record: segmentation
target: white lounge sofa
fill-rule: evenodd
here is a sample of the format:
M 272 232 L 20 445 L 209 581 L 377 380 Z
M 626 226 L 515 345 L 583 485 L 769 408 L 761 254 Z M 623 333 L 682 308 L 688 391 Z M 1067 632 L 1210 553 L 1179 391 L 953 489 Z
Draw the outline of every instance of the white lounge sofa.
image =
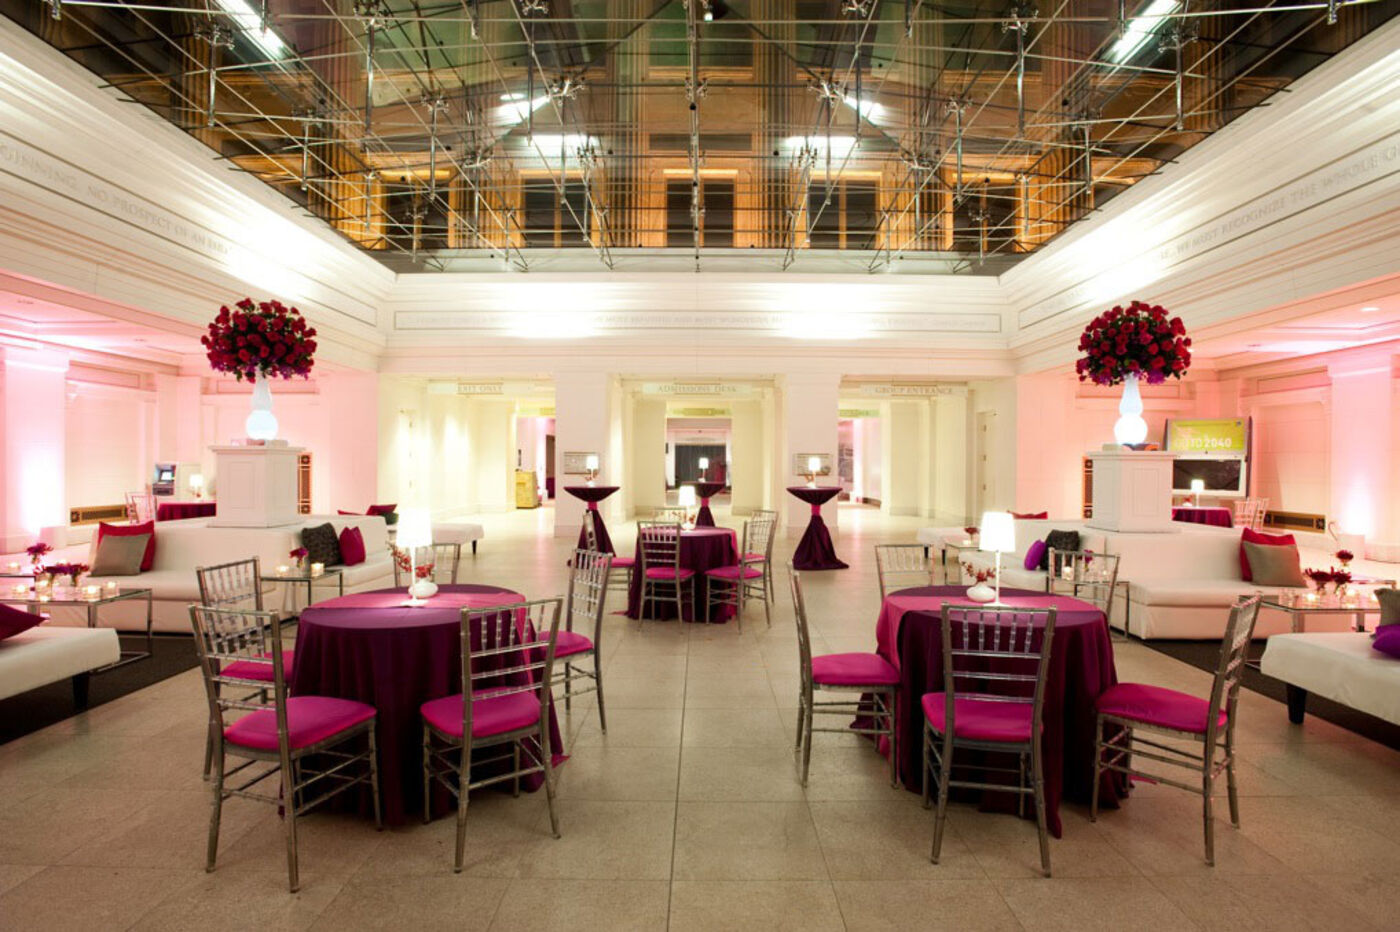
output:
M 1054 530 L 1077 531 L 1080 535 L 1080 549 L 1101 553 L 1107 552 L 1104 532 L 1087 527 L 1080 521 L 1063 521 L 1032 519 L 1015 520 L 1015 536 L 1017 551 L 1013 554 L 1003 554 L 1001 560 L 1001 579 L 1004 586 L 1026 589 L 1046 590 L 1048 583 L 1046 570 L 1027 570 L 1024 565 L 1027 552 L 1036 541 L 1043 539 Z M 963 561 L 980 568 L 989 568 L 995 564 L 995 555 L 978 551 L 967 551 L 962 554 Z
M 366 542 L 366 562 L 342 569 L 346 593 L 393 586 L 393 571 L 385 520 L 376 516 L 336 516 L 307 516 L 300 524 L 270 528 L 242 528 L 210 527 L 208 518 L 161 522 L 156 525 L 157 544 L 153 569 L 134 576 L 90 579 L 98 585 L 111 581 L 128 588 L 150 588 L 153 593 L 153 628 L 158 632 L 188 633 L 190 629 L 188 606 L 199 601 L 196 568 L 258 556 L 264 575 L 272 575 L 276 566 L 291 563 L 290 552 L 301 545 L 301 528 L 330 522 L 338 533 L 347 526 L 359 526 Z M 98 623 L 124 631 L 145 631 L 145 602 L 134 600 L 102 607 Z M 263 586 L 268 609 L 292 606 L 292 597 L 305 599 L 305 584 L 268 583 Z M 85 625 L 85 614 L 56 606 L 50 625 Z M 316 599 L 339 593 L 337 581 L 333 576 L 316 584 Z
M 1302 724 L 1308 694 L 1315 694 L 1396 724 L 1400 724 L 1400 660 L 1372 649 L 1371 635 L 1364 632 L 1308 632 L 1270 637 L 1261 662 L 1262 672 L 1287 684 L 1289 719 L 1296 724 Z
M 75 705 L 80 709 L 87 705 L 89 671 L 117 662 L 121 653 L 116 631 L 104 628 L 94 629 L 57 626 L 48 622 L 0 641 L 0 700 L 72 677 Z

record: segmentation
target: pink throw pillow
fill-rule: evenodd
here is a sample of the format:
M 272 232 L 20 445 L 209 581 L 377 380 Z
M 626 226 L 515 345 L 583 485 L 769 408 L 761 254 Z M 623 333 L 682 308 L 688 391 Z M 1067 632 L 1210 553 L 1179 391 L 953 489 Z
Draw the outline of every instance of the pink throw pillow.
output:
M 394 514 L 396 507 L 396 503 L 390 504 L 374 504 L 369 507 L 366 514 L 370 516 Z
M 339 537 L 339 544 L 343 566 L 357 565 L 366 562 L 366 547 L 361 530 L 357 527 L 345 527 Z
M 1269 546 L 1296 546 L 1295 538 L 1291 534 L 1277 535 L 1270 535 L 1261 533 L 1249 528 L 1245 528 L 1242 533 L 1239 554 L 1241 569 L 1241 578 L 1245 581 L 1253 581 L 1253 574 L 1244 547 L 1244 543 L 1250 543 Z
M 1047 545 L 1046 540 L 1038 540 L 1031 544 L 1027 551 L 1024 561 L 1024 569 L 1032 571 L 1041 569 L 1041 563 L 1047 551 Z
M 42 624 L 48 619 L 47 615 L 33 613 L 6 605 L 0 605 L 0 641 Z

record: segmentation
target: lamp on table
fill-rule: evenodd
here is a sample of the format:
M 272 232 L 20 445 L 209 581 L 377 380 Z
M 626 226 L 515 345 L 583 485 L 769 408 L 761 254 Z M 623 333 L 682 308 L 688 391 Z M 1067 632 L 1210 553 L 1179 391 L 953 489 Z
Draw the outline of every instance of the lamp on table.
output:
M 1000 597 L 1001 587 L 1001 559 L 1003 553 L 1014 553 L 1016 549 L 1014 519 L 1010 512 L 984 512 L 980 522 L 979 551 L 995 553 L 995 584 L 996 596 L 991 605 L 998 607 L 1005 606 Z
M 431 516 L 426 508 L 406 508 L 400 513 L 396 541 L 398 546 L 405 548 L 409 552 L 410 566 L 410 582 L 407 590 L 409 597 L 405 605 L 420 606 L 425 604 L 425 600 L 436 594 L 438 586 L 430 579 L 419 579 L 417 574 L 416 553 L 418 548 L 431 546 L 432 542 Z

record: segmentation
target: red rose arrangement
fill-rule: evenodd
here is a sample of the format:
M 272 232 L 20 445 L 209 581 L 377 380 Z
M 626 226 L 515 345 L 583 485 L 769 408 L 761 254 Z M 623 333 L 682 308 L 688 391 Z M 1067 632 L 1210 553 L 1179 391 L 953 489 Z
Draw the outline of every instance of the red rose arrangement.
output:
M 978 536 L 980 532 L 980 528 L 976 526 L 966 526 L 963 530 L 969 538 Z
M 1320 569 L 1304 569 L 1304 576 L 1314 583 L 1318 590 L 1330 583 L 1340 588 L 1349 584 L 1353 578 L 1350 572 L 1332 567 L 1326 570 Z
M 1346 549 L 1342 549 L 1337 551 L 1334 555 L 1342 564 L 1344 568 L 1354 559 L 1354 553 Z
M 276 300 L 256 303 L 246 297 L 231 309 L 224 305 L 201 339 L 211 366 L 214 370 L 233 374 L 239 381 L 254 381 L 258 375 L 288 379 L 294 376 L 308 377 L 314 364 L 317 330 L 309 326 L 296 308 L 285 306 Z
M 992 567 L 976 567 L 972 563 L 964 561 L 961 565 L 966 575 L 974 579 L 976 583 L 983 583 L 991 581 L 996 578 L 996 570 Z
M 1077 349 L 1084 354 L 1075 364 L 1079 380 L 1106 386 L 1118 385 L 1134 375 L 1150 384 L 1160 384 L 1170 377 L 1179 379 L 1187 373 L 1191 362 L 1191 342 L 1180 317 L 1169 317 L 1165 308 L 1134 300 L 1128 308 L 1117 306 L 1095 318 L 1084 330 Z

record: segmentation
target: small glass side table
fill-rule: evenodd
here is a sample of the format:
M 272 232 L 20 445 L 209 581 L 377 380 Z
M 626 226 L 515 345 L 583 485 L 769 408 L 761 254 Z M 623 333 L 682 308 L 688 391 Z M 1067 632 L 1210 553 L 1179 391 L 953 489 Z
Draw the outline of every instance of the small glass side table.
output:
M 308 568 L 289 568 L 286 573 L 278 572 L 260 575 L 261 581 L 286 583 L 294 587 L 304 585 L 306 589 L 306 606 L 313 604 L 313 589 L 317 582 L 334 578 L 336 582 L 339 596 L 344 596 L 344 579 L 342 567 L 330 567 L 314 573 Z
M 1381 608 L 1373 592 L 1352 592 L 1340 597 L 1333 593 L 1319 595 L 1315 592 L 1287 589 L 1272 593 L 1262 594 L 1261 607 L 1281 611 L 1289 615 L 1291 633 L 1304 633 L 1307 615 L 1334 615 L 1353 616 L 1353 631 L 1362 632 L 1366 630 L 1365 619 L 1368 614 L 1380 614 Z M 1394 585 L 1393 581 L 1367 578 L 1363 585 Z M 1352 585 L 1359 584 L 1354 577 Z
M 954 552 L 956 564 L 961 565 L 961 553 L 969 550 L 974 551 L 980 549 L 977 543 L 967 538 L 944 538 L 940 544 L 940 558 L 945 584 L 949 584 L 948 575 L 948 563 L 947 558 L 950 550 Z
M 118 588 L 114 590 L 103 587 L 100 593 L 87 597 L 79 586 L 73 595 L 56 597 L 51 594 L 38 594 L 32 588 L 23 596 L 6 591 L 0 598 L 0 604 L 23 606 L 32 614 L 38 614 L 48 609 L 62 607 L 77 607 L 85 609 L 88 628 L 98 628 L 99 610 L 103 606 L 123 601 L 144 598 L 146 602 L 146 625 L 145 629 L 146 649 L 142 651 L 121 650 L 117 662 L 89 671 L 94 674 L 105 672 L 138 661 L 151 658 L 153 654 L 153 594 L 150 588 Z

